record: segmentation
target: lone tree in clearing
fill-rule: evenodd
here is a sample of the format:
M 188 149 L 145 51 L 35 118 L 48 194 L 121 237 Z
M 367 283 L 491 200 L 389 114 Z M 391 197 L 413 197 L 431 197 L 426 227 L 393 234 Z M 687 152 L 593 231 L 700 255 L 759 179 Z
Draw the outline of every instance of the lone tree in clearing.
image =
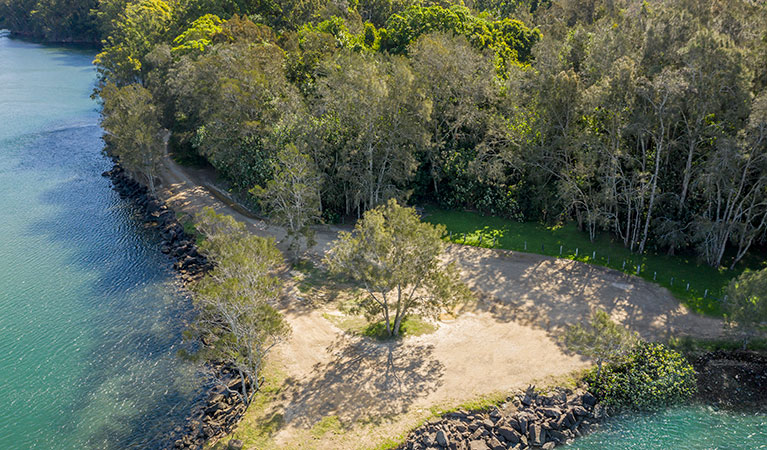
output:
M 363 285 L 368 295 L 357 304 L 369 317 L 382 316 L 388 336 L 398 337 L 403 318 L 414 312 L 424 315 L 436 315 L 441 309 L 472 297 L 469 289 L 461 280 L 454 264 L 445 264 L 439 259 L 446 246 L 442 238 L 446 229 L 441 225 L 436 226 L 421 222 L 414 209 L 398 205 L 392 198 L 388 203 L 366 212 L 352 233 L 343 232 L 326 259 L 332 272 L 347 276 Z
M 226 363 L 235 369 L 240 378 L 239 391 L 234 391 L 245 405 L 249 404 L 253 395 L 260 387 L 259 375 L 268 353 L 290 333 L 290 328 L 279 311 L 273 306 L 281 292 L 280 280 L 272 273 L 281 262 L 281 256 L 272 239 L 262 238 L 248 233 L 243 225 L 229 216 L 216 214 L 212 209 L 208 208 L 196 216 L 197 226 L 207 237 L 201 247 L 202 251 L 215 261 L 215 268 L 193 287 L 193 300 L 199 311 L 197 318 L 185 333 L 186 338 L 200 340 L 206 343 L 190 356 L 194 360 Z M 231 391 L 230 386 L 221 378 L 218 383 Z
M 603 363 L 612 363 L 624 357 L 639 341 L 638 336 L 633 332 L 612 321 L 608 313 L 603 310 L 600 309 L 593 311 L 586 326 L 580 324 L 572 325 L 567 329 L 563 339 L 567 348 L 574 352 L 593 358 L 597 365 L 597 380 L 601 377 Z
M 767 268 L 757 271 L 746 270 L 737 278 L 732 280 L 727 290 L 728 300 L 726 307 L 726 322 L 733 328 L 743 332 L 743 350 L 747 347 L 749 341 L 754 335 L 758 334 L 760 329 L 767 329 Z

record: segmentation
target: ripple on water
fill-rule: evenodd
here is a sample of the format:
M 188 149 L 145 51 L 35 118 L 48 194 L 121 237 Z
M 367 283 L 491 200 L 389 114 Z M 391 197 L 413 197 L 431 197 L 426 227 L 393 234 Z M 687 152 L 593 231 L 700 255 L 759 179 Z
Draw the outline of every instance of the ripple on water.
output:
M 673 449 L 677 450 L 740 449 L 767 449 L 767 414 L 752 414 L 718 410 L 703 406 L 688 406 L 690 407 L 675 408 L 654 414 L 632 415 L 615 418 L 602 426 L 599 431 L 577 440 L 566 448 L 576 450 L 619 449 Z
M 0 449 L 150 448 L 186 414 L 202 388 L 194 368 L 177 358 L 184 321 L 190 320 L 190 299 L 178 293 L 168 259 L 159 251 L 157 236 L 136 218 L 136 209 L 118 196 L 100 174 L 111 165 L 102 155 L 97 106 L 89 97 L 95 78 L 90 53 L 31 44 L 0 37 L 0 166 Z

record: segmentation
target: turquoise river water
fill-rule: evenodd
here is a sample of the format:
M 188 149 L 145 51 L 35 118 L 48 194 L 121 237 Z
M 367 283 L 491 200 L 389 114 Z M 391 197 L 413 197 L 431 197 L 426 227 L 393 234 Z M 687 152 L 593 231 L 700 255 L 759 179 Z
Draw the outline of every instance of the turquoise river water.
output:
M 178 293 L 169 259 L 158 250 L 157 237 L 141 225 L 131 204 L 111 190 L 109 180 L 99 175 L 111 165 L 102 155 L 97 103 L 90 99 L 96 77 L 92 62 L 94 52 L 33 44 L 0 36 L 0 449 L 64 449 L 153 448 L 160 437 L 180 422 L 201 390 L 201 381 L 193 369 L 175 356 L 181 341 L 181 330 L 190 313 L 189 299 Z
M 183 418 L 202 388 L 194 369 L 176 358 L 183 322 L 189 319 L 189 299 L 177 293 L 168 259 L 157 249 L 157 238 L 138 221 L 130 202 L 119 198 L 99 174 L 111 166 L 102 155 L 96 103 L 89 98 L 95 78 L 91 52 L 27 43 L 0 36 L 0 449 L 140 449 L 156 447 L 159 438 Z M 656 414 L 616 420 L 568 448 L 577 449 L 767 449 L 767 415 L 718 412 L 702 407 L 689 407 Z

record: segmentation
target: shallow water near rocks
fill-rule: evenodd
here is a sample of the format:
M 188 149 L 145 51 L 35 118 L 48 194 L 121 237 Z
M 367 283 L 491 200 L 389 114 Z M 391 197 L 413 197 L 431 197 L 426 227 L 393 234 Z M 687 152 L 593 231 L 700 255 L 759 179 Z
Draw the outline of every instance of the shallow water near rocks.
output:
M 654 414 L 632 415 L 616 418 L 602 425 L 598 431 L 577 440 L 571 445 L 564 447 L 569 450 L 623 449 L 642 450 L 649 449 L 702 450 L 725 449 L 767 449 L 767 413 L 756 414 L 725 411 L 702 406 L 678 407 Z
M 184 322 L 190 318 L 190 300 L 179 293 L 169 259 L 158 250 L 158 237 L 136 218 L 136 209 L 111 190 L 109 180 L 99 175 L 112 165 L 102 156 L 97 103 L 89 98 L 96 79 L 93 52 L 27 43 L 0 35 L 0 449 L 66 449 L 153 448 L 161 437 L 183 420 L 202 388 L 194 368 L 177 358 Z

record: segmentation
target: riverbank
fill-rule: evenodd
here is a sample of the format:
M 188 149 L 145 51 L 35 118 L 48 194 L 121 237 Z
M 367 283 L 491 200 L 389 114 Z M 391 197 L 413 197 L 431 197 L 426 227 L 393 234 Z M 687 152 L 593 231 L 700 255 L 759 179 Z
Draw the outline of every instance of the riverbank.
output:
M 423 450 L 433 448 L 488 450 L 539 448 L 550 450 L 559 445 L 570 443 L 576 438 L 593 430 L 605 417 L 604 411 L 597 403 L 597 399 L 588 392 L 561 388 L 556 388 L 545 394 L 537 392 L 532 386 L 524 392 L 520 392 L 508 397 L 505 403 L 485 411 L 468 411 L 460 409 L 446 414 L 439 419 L 433 420 L 412 432 L 403 444 L 396 448 L 400 450 Z
M 566 353 L 557 341 L 563 325 L 581 320 L 593 307 L 607 310 L 613 318 L 651 340 L 663 340 L 676 335 L 718 338 L 723 332 L 721 320 L 690 313 L 667 291 L 638 278 L 584 263 L 516 252 L 451 245 L 447 256 L 458 263 L 466 280 L 480 297 L 480 302 L 462 308 L 458 317 L 438 321 L 436 332 L 397 343 L 378 343 L 350 336 L 326 318 L 340 313 L 336 295 L 322 287 L 323 275 L 286 269 L 286 297 L 279 307 L 294 330 L 302 330 L 278 348 L 272 359 L 274 386 L 258 407 L 251 408 L 230 438 L 243 440 L 246 448 L 301 448 L 356 449 L 376 446 L 376 442 L 391 441 L 391 436 L 403 436 L 430 417 L 434 408 L 463 404 L 490 395 L 512 392 L 530 384 L 550 385 L 553 380 L 589 366 L 588 361 Z M 209 206 L 246 224 L 252 233 L 281 240 L 284 230 L 238 211 L 215 186 L 215 175 L 204 170 L 183 167 L 166 157 L 159 194 L 173 209 L 192 215 Z M 317 244 L 306 253 L 309 260 L 320 261 L 342 228 L 324 225 L 317 228 Z M 332 420 L 343 432 L 318 433 L 317 429 Z
M 422 450 L 430 448 L 481 450 L 522 449 L 533 448 L 552 449 L 560 445 L 570 444 L 579 438 L 599 429 L 599 425 L 609 418 L 594 396 L 586 391 L 575 392 L 571 389 L 551 388 L 545 396 L 530 388 L 524 392 L 520 392 L 508 397 L 504 403 L 487 409 L 453 411 L 432 420 L 410 432 L 397 450 Z M 721 409 L 737 413 L 758 414 L 767 412 L 767 352 L 717 350 L 688 357 L 696 370 L 697 394 L 690 401 L 690 406 L 701 405 L 712 407 L 709 414 L 717 414 Z
M 161 251 L 174 260 L 173 268 L 185 286 L 202 278 L 212 267 L 212 263 L 199 252 L 194 236 L 187 233 L 176 217 L 176 213 L 143 186 L 130 177 L 118 163 L 112 169 L 101 174 L 111 180 L 114 188 L 122 198 L 128 199 L 140 207 L 143 214 L 144 224 L 155 229 L 161 239 L 160 243 Z M 200 449 L 208 442 L 220 438 L 233 430 L 244 414 L 246 407 L 237 396 L 229 394 L 240 389 L 241 378 L 225 365 L 219 364 L 207 364 L 204 371 L 214 374 L 211 379 L 221 380 L 223 384 L 215 384 L 210 380 L 197 404 L 193 407 L 183 425 L 176 426 L 160 445 L 161 448 Z
M 702 353 L 690 358 L 695 369 L 698 374 L 698 397 L 699 401 L 716 407 L 739 411 L 758 411 L 767 412 L 767 353 L 763 352 L 737 350 L 731 351 L 719 350 L 711 352 Z

